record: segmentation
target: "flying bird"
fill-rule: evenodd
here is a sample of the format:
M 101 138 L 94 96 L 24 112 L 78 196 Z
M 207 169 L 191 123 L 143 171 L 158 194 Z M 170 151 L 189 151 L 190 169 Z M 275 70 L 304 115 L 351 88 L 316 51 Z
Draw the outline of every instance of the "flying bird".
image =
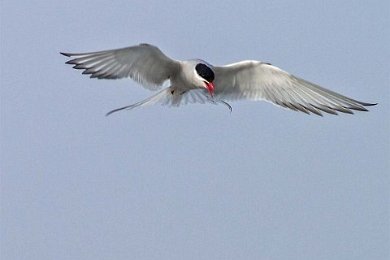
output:
M 231 105 L 225 101 L 244 99 L 251 100 L 264 100 L 279 106 L 308 114 L 313 113 L 322 117 L 322 112 L 337 115 L 337 112 L 353 114 L 353 110 L 368 111 L 365 107 L 377 104 L 361 102 L 324 88 L 293 75 L 269 63 L 253 60 L 246 60 L 223 66 L 214 66 L 200 59 L 196 59 L 180 61 L 169 58 L 158 47 L 148 44 L 141 44 L 135 46 L 103 51 L 84 53 L 62 53 L 60 54 L 73 58 L 65 63 L 74 65 L 73 68 L 83 70 L 82 74 L 88 74 L 91 78 L 104 79 L 112 79 L 131 78 L 146 88 L 155 91 L 160 89 L 164 82 L 169 81 L 170 85 L 148 98 L 134 104 L 115 109 L 106 114 L 109 115 L 120 110 L 131 109 L 160 103 L 165 105 L 176 106 L 187 103 L 201 103 L 224 104 L 232 111 Z

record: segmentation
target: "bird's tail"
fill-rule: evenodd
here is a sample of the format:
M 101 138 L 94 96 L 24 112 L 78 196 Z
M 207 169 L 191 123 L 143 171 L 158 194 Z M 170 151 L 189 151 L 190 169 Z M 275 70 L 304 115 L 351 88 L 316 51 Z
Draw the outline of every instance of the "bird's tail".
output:
M 171 95 L 172 87 L 171 86 L 160 91 L 154 95 L 149 97 L 144 100 L 138 102 L 131 105 L 126 106 L 109 111 L 106 115 L 107 116 L 108 116 L 113 113 L 123 110 L 130 110 L 139 107 L 147 106 L 156 104 L 158 103 L 163 104 L 167 104 L 171 102 L 170 97 L 171 99 L 172 93 Z
M 213 98 L 208 96 L 206 92 L 202 89 L 196 89 L 184 92 L 175 91 L 175 89 L 171 86 L 160 91 L 154 95 L 149 97 L 146 99 L 131 105 L 126 106 L 109 111 L 106 115 L 107 116 L 115 112 L 123 110 L 130 110 L 135 108 L 157 104 L 172 106 L 177 107 L 182 104 L 193 103 L 199 103 L 203 104 L 206 103 L 210 103 L 215 105 L 220 104 L 225 105 L 232 113 L 232 108 L 230 104 L 225 101 Z

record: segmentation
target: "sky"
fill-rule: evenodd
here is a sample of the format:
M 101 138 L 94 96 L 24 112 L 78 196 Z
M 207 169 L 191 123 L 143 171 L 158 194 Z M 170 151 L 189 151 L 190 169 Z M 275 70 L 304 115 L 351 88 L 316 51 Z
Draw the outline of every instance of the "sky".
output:
M 17 1 L 3 0 L 0 4 L 1 166 L 1 259 L 58 259 L 379 259 L 390 259 L 389 173 L 390 169 L 390 49 L 390 1 L 192 1 Z M 265 102 L 232 101 L 233 113 L 223 106 L 194 104 L 175 108 L 156 106 L 104 116 L 111 109 L 131 104 L 153 94 L 130 80 L 92 80 L 63 63 L 67 60 L 59 52 L 87 52 L 131 46 L 140 43 L 152 43 L 173 59 L 201 58 L 216 66 L 247 59 L 269 62 L 295 75 L 361 101 L 379 103 L 368 112 L 319 117 L 282 109 Z

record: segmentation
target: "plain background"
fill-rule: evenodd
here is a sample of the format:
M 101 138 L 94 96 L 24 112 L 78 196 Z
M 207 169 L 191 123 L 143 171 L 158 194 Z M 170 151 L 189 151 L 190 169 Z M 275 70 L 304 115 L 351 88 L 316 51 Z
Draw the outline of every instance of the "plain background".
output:
M 389 51 L 390 5 L 389 1 L 161 1 L 19 1 L 2 0 L 1 8 L 1 259 L 316 259 L 389 259 L 389 184 L 390 160 Z M 316 117 L 282 109 L 265 102 L 234 102 L 232 115 L 224 106 L 188 105 L 177 109 L 159 106 L 104 116 L 109 110 L 135 102 L 153 94 L 130 80 L 106 81 L 92 80 L 64 64 L 66 60 L 59 51 L 76 52 L 95 51 L 135 45 L 143 42 L 157 45 L 168 55 L 177 59 L 202 58 L 217 66 L 249 58 L 270 62 L 296 75 L 362 101 L 380 103 L 365 114 Z

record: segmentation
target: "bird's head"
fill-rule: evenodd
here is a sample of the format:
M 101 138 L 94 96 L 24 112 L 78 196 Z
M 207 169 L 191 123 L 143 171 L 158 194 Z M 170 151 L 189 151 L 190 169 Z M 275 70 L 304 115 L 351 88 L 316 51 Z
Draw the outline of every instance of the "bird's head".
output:
M 213 70 L 207 65 L 203 63 L 197 63 L 195 67 L 195 70 L 197 77 L 201 83 L 202 84 L 201 87 L 206 88 L 210 94 L 212 96 L 214 92 L 214 86 L 213 82 L 215 77 Z

